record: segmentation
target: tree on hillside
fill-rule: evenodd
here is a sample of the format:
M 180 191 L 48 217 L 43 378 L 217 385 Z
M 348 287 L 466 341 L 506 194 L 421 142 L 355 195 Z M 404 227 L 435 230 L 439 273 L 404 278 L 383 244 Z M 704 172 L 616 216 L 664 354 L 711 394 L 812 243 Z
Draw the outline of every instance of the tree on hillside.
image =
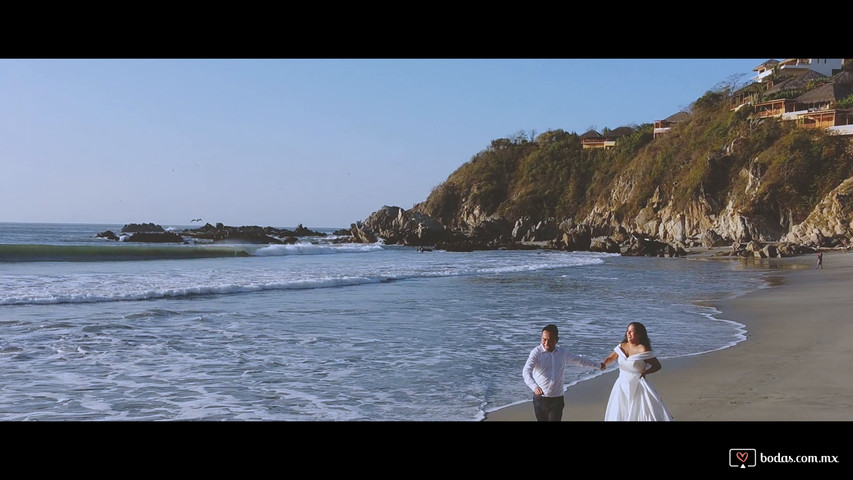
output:
M 742 79 L 748 75 L 745 73 L 736 73 L 738 74 L 733 74 L 728 77 L 723 81 L 717 84 L 715 90 L 719 91 L 723 91 L 734 92 L 740 89 L 741 87 L 746 85 L 746 81 L 745 83 Z

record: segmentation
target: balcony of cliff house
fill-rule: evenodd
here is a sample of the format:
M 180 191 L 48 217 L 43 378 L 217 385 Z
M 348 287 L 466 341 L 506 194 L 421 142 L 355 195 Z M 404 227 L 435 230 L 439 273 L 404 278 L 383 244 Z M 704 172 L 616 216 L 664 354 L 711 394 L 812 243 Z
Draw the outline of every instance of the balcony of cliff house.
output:
M 772 117 L 781 117 L 786 114 L 795 112 L 796 105 L 796 101 L 792 99 L 777 99 L 769 101 L 754 104 L 755 114 L 758 118 Z
M 635 130 L 631 127 L 623 126 L 610 131 L 603 135 L 593 130 L 588 131 L 581 136 L 582 149 L 589 149 L 596 148 L 611 149 L 615 147 L 620 138 L 633 134 Z
M 733 93 L 730 98 L 730 110 L 734 111 L 738 110 L 745 105 L 753 104 L 758 100 L 761 93 L 765 88 L 767 86 L 759 83 L 753 83 Z
M 853 134 L 853 111 L 848 110 L 826 109 L 818 109 L 799 114 L 797 121 L 797 128 L 824 128 L 835 134 L 849 135 Z
M 611 149 L 615 147 L 617 142 L 618 138 L 608 137 L 603 137 L 599 138 L 588 138 L 582 140 L 582 149 L 593 149 L 597 148 L 606 149 Z
M 730 102 L 730 110 L 738 110 L 745 105 L 753 103 L 756 97 L 756 93 L 746 92 L 742 92 L 736 94 L 731 97 Z
M 677 124 L 688 119 L 689 117 L 689 113 L 682 111 L 669 116 L 666 119 L 654 121 L 653 134 L 653 140 L 667 133 Z
M 674 124 L 674 122 L 663 120 L 658 120 L 654 122 L 653 133 L 653 139 L 656 139 L 660 136 L 665 134 L 669 132 Z
M 607 147 L 607 140 L 603 137 L 598 137 L 596 138 L 585 138 L 581 140 L 582 145 L 582 149 L 605 148 Z
M 596 131 L 591 129 L 580 136 L 582 147 L 582 149 L 604 148 L 605 142 L 605 137 Z

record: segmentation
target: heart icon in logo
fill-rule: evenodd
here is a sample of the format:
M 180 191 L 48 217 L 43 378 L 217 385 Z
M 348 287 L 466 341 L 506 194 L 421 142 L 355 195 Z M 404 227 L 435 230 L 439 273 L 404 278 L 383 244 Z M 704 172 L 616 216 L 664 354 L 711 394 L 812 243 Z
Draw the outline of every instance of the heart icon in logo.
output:
M 736 455 L 738 459 L 739 460 L 743 463 L 745 463 L 748 457 L 748 452 L 737 452 Z

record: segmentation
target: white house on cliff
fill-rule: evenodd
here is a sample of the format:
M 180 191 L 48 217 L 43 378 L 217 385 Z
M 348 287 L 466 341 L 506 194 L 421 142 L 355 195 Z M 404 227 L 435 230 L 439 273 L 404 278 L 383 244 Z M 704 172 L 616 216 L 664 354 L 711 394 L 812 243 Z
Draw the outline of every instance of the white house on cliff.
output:
M 822 74 L 828 78 L 838 73 L 842 70 L 843 59 L 799 58 L 790 58 L 779 61 L 774 59 L 769 60 L 752 69 L 757 73 L 751 80 L 759 83 L 775 72 L 796 74 L 808 71 L 814 71 Z

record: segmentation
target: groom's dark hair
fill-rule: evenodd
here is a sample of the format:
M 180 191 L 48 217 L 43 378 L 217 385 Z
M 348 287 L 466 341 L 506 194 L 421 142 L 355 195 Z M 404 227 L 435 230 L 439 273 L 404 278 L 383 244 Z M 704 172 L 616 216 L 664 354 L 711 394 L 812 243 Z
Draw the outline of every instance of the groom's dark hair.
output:
M 543 331 L 547 331 L 556 338 L 558 337 L 558 329 L 556 325 L 552 324 L 548 324 L 541 330 Z

